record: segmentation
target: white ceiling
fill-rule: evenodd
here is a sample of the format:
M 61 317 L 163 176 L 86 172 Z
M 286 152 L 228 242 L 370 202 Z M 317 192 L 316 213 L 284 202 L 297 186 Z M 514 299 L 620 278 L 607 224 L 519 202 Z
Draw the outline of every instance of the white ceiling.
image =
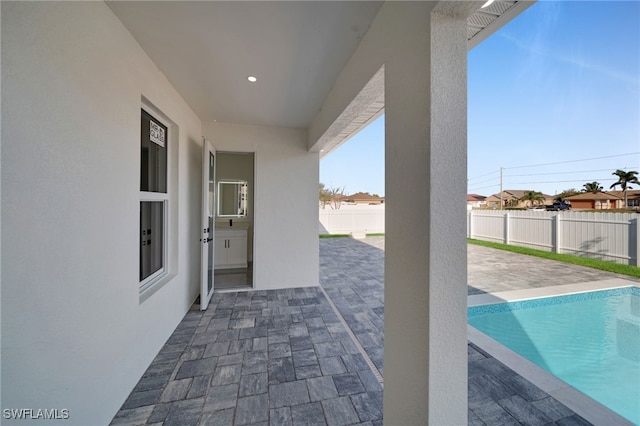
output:
M 383 2 L 347 1 L 227 1 L 107 1 L 109 6 L 146 52 L 203 121 L 211 121 L 293 128 L 307 128 L 329 92 L 333 84 L 378 12 Z M 499 0 L 469 19 L 469 38 L 484 38 L 502 24 L 498 18 L 524 1 Z M 258 81 L 252 84 L 246 80 L 249 75 L 257 76 Z
M 306 128 L 324 100 L 337 76 L 348 60 L 380 8 L 382 2 L 334 2 L 330 1 L 308 2 L 219 2 L 109 1 L 108 5 L 199 116 L 202 120 L 296 128 Z M 257 76 L 258 81 L 252 84 L 246 80 L 249 75 Z

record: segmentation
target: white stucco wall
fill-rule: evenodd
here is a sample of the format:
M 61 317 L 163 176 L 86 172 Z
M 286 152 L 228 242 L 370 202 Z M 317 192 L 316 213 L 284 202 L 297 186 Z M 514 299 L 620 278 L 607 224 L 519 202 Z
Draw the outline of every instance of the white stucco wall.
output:
M 203 133 L 218 151 L 255 152 L 254 257 L 254 289 L 261 289 L 312 286 L 319 285 L 319 259 L 317 197 L 319 177 L 319 154 L 307 152 L 307 133 L 302 130 L 203 122 Z
M 2 2 L 2 310 L 2 408 L 68 409 L 70 417 L 64 424 L 107 424 L 198 294 L 201 122 L 103 2 Z M 140 149 L 140 108 L 143 95 L 179 126 L 178 175 L 179 192 L 177 274 L 170 282 L 140 305 L 138 292 Z

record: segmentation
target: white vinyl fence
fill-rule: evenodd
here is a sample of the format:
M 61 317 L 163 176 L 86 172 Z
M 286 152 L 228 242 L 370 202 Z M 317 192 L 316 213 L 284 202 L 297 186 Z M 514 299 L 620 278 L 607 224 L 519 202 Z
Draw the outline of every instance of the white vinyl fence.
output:
M 371 206 L 367 205 L 344 205 L 339 209 L 332 209 L 329 207 L 319 209 L 320 234 L 351 234 L 355 236 L 362 236 L 373 233 L 385 233 L 385 212 L 384 205 Z
M 640 238 L 640 214 L 634 213 L 555 212 L 537 211 L 474 210 L 467 213 L 467 236 L 470 238 L 528 247 L 542 250 L 610 261 L 623 264 L 639 266 Z
M 550 212 L 533 210 L 523 211 L 497 210 L 472 210 L 467 213 L 467 236 L 471 238 L 521 246 L 553 252 L 570 254 L 631 265 L 640 266 L 639 258 L 640 248 L 640 214 L 636 213 Z M 385 206 L 358 206 L 344 205 L 339 209 L 319 209 L 319 233 L 324 234 L 350 234 L 356 236 L 362 236 L 373 233 L 385 233 Z

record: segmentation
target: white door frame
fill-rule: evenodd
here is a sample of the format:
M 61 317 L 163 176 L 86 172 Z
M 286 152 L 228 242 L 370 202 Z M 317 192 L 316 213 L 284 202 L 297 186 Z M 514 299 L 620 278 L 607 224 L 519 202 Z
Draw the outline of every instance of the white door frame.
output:
M 216 192 L 215 173 L 215 158 L 216 152 L 208 139 L 203 139 L 202 164 L 202 191 L 201 234 L 200 238 L 201 244 L 201 275 L 200 298 L 200 310 L 206 310 L 214 290 L 214 268 L 213 264 L 214 254 L 215 226 L 215 196 Z

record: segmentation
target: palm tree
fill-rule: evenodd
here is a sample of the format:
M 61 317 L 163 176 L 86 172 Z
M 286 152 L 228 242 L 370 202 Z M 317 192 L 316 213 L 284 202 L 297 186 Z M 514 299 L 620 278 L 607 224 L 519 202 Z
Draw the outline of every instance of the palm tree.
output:
M 544 202 L 545 198 L 541 192 L 533 191 L 526 191 L 521 198 L 521 201 L 525 201 L 526 205 L 526 201 L 530 201 L 532 206 L 533 205 Z
M 640 182 L 637 177 L 638 173 L 637 171 L 626 171 L 619 169 L 612 173 L 612 174 L 618 177 L 618 181 L 611 185 L 610 189 L 612 189 L 619 184 L 624 194 L 624 205 L 626 209 L 628 205 L 627 194 L 627 189 L 633 189 L 629 184 L 631 183 L 640 184 Z
M 603 189 L 602 185 L 598 182 L 596 181 L 592 181 L 594 182 L 589 182 L 584 184 L 583 187 L 584 187 L 582 191 L 584 192 L 591 193 L 597 193 L 602 191 Z

